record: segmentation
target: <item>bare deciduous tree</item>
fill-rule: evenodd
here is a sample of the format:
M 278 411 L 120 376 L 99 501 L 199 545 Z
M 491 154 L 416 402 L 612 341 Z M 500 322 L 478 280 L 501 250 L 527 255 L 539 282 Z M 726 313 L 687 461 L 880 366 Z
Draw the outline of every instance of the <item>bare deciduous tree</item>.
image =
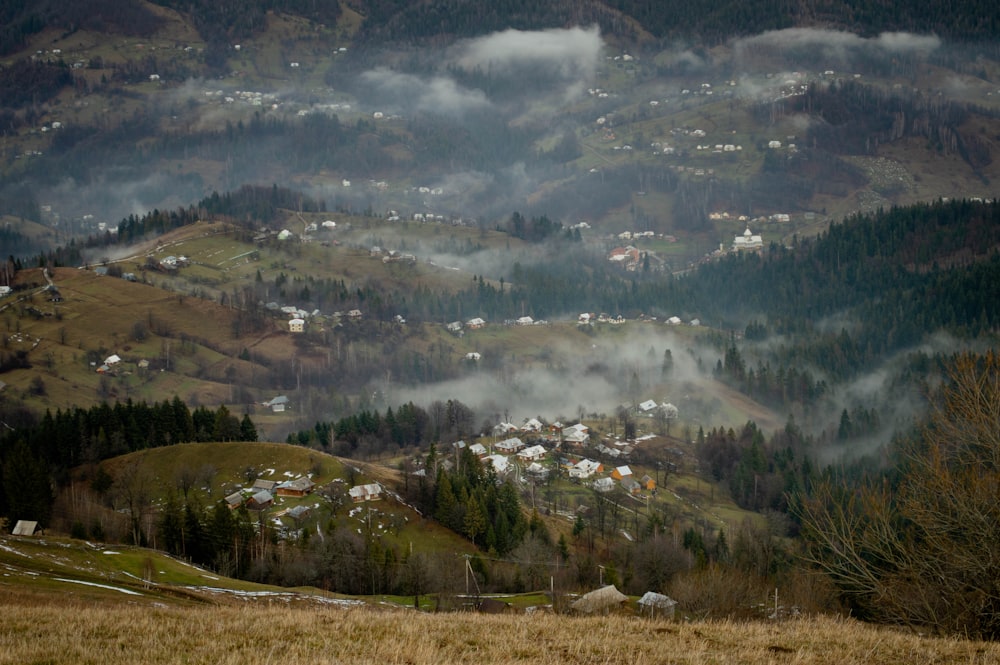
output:
M 965 354 L 956 358 L 925 425 L 911 443 L 905 444 L 899 470 L 899 487 L 891 487 L 887 480 L 874 480 L 854 488 L 827 482 L 816 487 L 811 498 L 798 508 L 808 545 L 808 559 L 829 574 L 848 599 L 861 611 L 874 619 L 996 639 L 1000 634 L 1000 494 L 1000 357 L 992 352 L 984 356 Z

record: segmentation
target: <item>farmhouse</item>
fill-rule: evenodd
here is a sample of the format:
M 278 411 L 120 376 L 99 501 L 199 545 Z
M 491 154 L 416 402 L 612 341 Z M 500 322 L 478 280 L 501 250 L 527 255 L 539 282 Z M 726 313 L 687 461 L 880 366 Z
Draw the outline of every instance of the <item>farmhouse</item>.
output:
M 633 496 L 641 493 L 642 485 L 631 476 L 624 477 L 620 483 L 624 490 Z
M 501 436 L 518 430 L 517 426 L 511 423 L 507 422 L 501 422 L 494 426 L 492 430 L 493 436 Z
M 581 423 L 578 423 L 562 430 L 562 437 L 563 441 L 579 445 L 583 445 L 589 441 L 589 429 Z
M 252 495 L 246 504 L 248 510 L 261 511 L 273 505 L 274 498 L 270 491 L 264 490 L 260 490 L 260 491 Z
M 471 329 L 479 329 L 485 326 L 486 323 L 484 319 L 477 317 L 473 318 L 466 322 L 466 326 Z
M 381 486 L 377 483 L 372 483 L 352 487 L 348 492 L 353 502 L 358 503 L 381 499 Z
M 301 497 L 312 492 L 316 484 L 309 478 L 304 476 L 296 479 L 283 482 L 277 485 L 276 492 L 278 496 Z
M 613 479 L 609 477 L 603 477 L 595 480 L 592 485 L 594 490 L 600 492 L 608 492 L 614 489 L 615 484 Z
M 615 468 L 611 473 L 611 477 L 617 480 L 622 480 L 623 478 L 632 476 L 633 473 L 629 466 L 625 465 Z
M 534 445 L 518 452 L 517 456 L 520 461 L 527 462 L 535 461 L 541 459 L 545 456 L 546 452 L 545 448 L 540 445 Z
M 272 412 L 276 413 L 285 411 L 289 402 L 289 398 L 284 395 L 279 395 L 264 403 L 264 405 L 271 409 Z
M 583 479 L 588 478 L 595 473 L 600 472 L 603 468 L 599 462 L 587 459 L 582 459 L 569 469 L 569 474 L 570 478 L 576 478 Z
M 515 453 L 524 448 L 525 444 L 517 437 L 512 437 L 496 444 L 495 447 L 498 451 L 509 454 Z
M 473 443 L 469 448 L 470 452 L 478 458 L 483 458 L 488 452 L 486 448 L 480 443 Z
M 254 482 L 251 488 L 252 492 L 257 492 L 261 490 L 265 490 L 273 493 L 274 489 L 278 483 L 275 481 L 258 478 Z
M 509 467 L 509 458 L 506 456 L 498 454 L 483 457 L 483 462 L 492 465 L 493 468 L 498 475 L 506 473 Z
M 243 503 L 243 495 L 241 491 L 237 491 L 225 497 L 225 501 L 229 509 L 232 510 L 238 509 Z
M 538 419 L 534 418 L 530 418 L 522 425 L 521 430 L 525 432 L 540 432 L 544 427 L 543 423 L 541 423 Z

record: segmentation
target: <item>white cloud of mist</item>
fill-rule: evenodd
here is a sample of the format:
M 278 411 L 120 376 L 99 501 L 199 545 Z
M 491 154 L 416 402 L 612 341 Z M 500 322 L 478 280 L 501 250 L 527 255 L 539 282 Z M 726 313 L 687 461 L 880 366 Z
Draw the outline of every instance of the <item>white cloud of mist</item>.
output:
M 413 387 L 390 387 L 389 398 L 393 404 L 413 403 L 425 406 L 439 400 L 458 399 L 475 411 L 478 425 L 484 418 L 494 420 L 498 414 L 508 413 L 512 422 L 518 424 L 532 416 L 551 421 L 558 418 L 575 423 L 582 411 L 587 414 L 613 414 L 618 406 L 628 402 L 627 390 L 614 382 L 618 377 L 626 387 L 633 373 L 637 375 L 642 386 L 641 400 L 671 401 L 677 405 L 683 404 L 682 386 L 694 381 L 702 382 L 695 355 L 686 351 L 693 341 L 678 336 L 664 326 L 650 325 L 626 330 L 624 335 L 594 338 L 589 354 L 584 354 L 580 345 L 557 346 L 551 349 L 547 363 L 503 357 L 503 370 L 489 370 L 489 354 L 505 352 L 485 344 L 474 348 L 484 356 L 482 370 L 460 379 Z M 662 382 L 661 365 L 665 349 L 671 349 L 673 370 L 665 387 Z M 467 343 L 475 342 L 475 332 L 465 338 Z M 593 365 L 600 365 L 603 369 L 591 371 Z M 681 419 L 690 418 L 682 410 Z
M 454 79 L 443 76 L 423 77 L 391 70 L 383 66 L 361 74 L 362 82 L 373 92 L 379 103 L 400 109 L 404 112 L 431 112 L 442 115 L 461 116 L 467 113 L 489 109 L 491 105 L 484 92 L 480 90 L 466 88 L 458 84 Z
M 54 186 L 39 189 L 39 199 L 49 204 L 60 213 L 61 219 L 68 221 L 92 214 L 94 222 L 106 222 L 109 228 L 115 227 L 123 219 L 133 214 L 140 217 L 155 209 L 174 209 L 186 206 L 204 196 L 199 179 L 179 178 L 167 173 L 154 172 L 139 178 L 118 178 L 122 174 L 110 173 L 99 176 L 94 182 L 83 184 L 71 178 L 64 179 Z
M 781 30 L 769 31 L 753 36 L 736 40 L 733 47 L 737 49 L 758 46 L 770 47 L 780 49 L 816 49 L 829 56 L 842 58 L 850 52 L 865 49 L 874 49 L 888 54 L 921 51 L 932 51 L 942 44 L 938 37 L 931 35 L 919 35 L 901 32 L 883 33 L 874 38 L 865 38 L 853 33 L 812 28 L 789 28 Z
M 527 70 L 538 70 L 556 74 L 568 82 L 591 79 L 595 74 L 603 45 L 598 27 L 588 28 L 553 29 L 540 31 L 523 31 L 511 29 L 464 42 L 456 47 L 455 63 L 468 70 L 479 68 L 498 74 L 520 74 Z

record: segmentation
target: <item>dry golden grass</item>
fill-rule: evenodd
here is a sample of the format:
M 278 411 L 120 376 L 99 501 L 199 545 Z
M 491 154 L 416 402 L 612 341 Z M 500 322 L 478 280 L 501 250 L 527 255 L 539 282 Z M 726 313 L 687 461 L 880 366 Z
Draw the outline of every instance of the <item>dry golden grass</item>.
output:
M 518 615 L 433 614 L 360 608 L 320 607 L 306 608 L 253 604 L 241 606 L 171 608 L 130 605 L 101 606 L 46 603 L 23 597 L 7 598 L 0 592 L 5 611 L 0 614 L 0 663 L 98 663 L 108 665 L 143 663 L 211 663 L 215 665 L 255 663 L 435 663 L 473 663 L 480 665 L 511 663 L 692 663 L 865 663 L 1000 663 L 1000 645 L 953 639 L 928 638 L 836 618 L 810 618 L 778 623 L 699 622 L 679 623 L 626 616 L 572 618 L 548 614 Z

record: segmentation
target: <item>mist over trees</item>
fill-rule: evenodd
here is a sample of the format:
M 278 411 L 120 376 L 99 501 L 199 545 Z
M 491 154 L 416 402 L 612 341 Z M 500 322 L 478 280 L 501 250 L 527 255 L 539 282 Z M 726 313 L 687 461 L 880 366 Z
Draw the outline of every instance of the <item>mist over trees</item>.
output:
M 961 354 L 951 362 L 946 383 L 936 392 L 931 413 L 914 434 L 897 439 L 893 466 L 887 474 L 868 473 L 857 482 L 846 482 L 833 475 L 816 484 L 795 508 L 803 526 L 808 560 L 830 576 L 855 611 L 867 618 L 992 639 L 998 637 L 998 577 L 996 549 L 1000 520 L 996 499 L 1000 470 L 1000 443 L 997 438 L 1000 398 L 1000 362 L 994 352 L 983 355 Z

